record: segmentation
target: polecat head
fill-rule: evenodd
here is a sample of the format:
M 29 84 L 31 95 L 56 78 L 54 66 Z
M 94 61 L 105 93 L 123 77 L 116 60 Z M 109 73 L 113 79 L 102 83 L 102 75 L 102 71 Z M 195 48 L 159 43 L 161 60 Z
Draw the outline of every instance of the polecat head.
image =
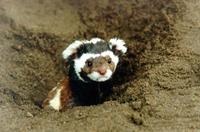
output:
M 89 41 L 87 40 L 79 41 L 75 41 L 66 48 L 63 52 L 63 58 L 64 58 L 66 62 L 72 61 L 75 72 L 80 80 L 87 82 L 93 81 L 100 82 L 106 81 L 110 79 L 115 71 L 118 63 L 119 61 L 119 56 L 122 54 L 126 53 L 127 49 L 124 45 L 126 43 L 122 40 L 117 38 L 113 38 L 108 41 L 108 42 L 103 40 L 99 38 L 93 38 Z

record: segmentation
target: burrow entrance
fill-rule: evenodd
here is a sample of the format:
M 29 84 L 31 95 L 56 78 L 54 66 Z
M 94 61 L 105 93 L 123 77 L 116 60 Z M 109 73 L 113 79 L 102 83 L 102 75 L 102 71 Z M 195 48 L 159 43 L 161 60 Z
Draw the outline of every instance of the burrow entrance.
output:
M 18 54 L 15 58 L 14 62 L 18 67 L 16 77 L 18 88 L 14 94 L 19 105 L 30 101 L 32 102 L 44 99 L 47 93 L 64 75 L 63 67 L 61 57 L 62 50 L 72 41 L 77 38 L 83 38 L 88 39 L 92 37 L 100 37 L 104 39 L 108 39 L 112 37 L 119 37 L 125 40 L 129 49 L 127 54 L 123 57 L 119 67 L 119 69 L 114 78 L 116 94 L 111 97 L 111 99 L 121 102 L 128 102 L 137 100 L 142 98 L 142 88 L 138 87 L 134 80 L 137 80 L 141 78 L 145 78 L 145 72 L 149 67 L 146 65 L 153 63 L 160 63 L 162 60 L 162 54 L 157 55 L 156 53 L 160 52 L 163 54 L 167 54 L 167 49 L 174 46 L 169 43 L 174 40 L 173 31 L 173 26 L 175 15 L 178 11 L 176 5 L 173 1 L 145 0 L 139 2 L 136 0 L 129 2 L 118 2 L 108 1 L 107 4 L 98 6 L 98 3 L 89 2 L 92 6 L 87 6 L 83 1 L 81 7 L 77 7 L 76 0 L 71 4 L 79 9 L 80 21 L 84 24 L 86 28 L 84 31 L 80 31 L 78 36 L 73 36 L 70 38 L 66 38 L 43 32 L 37 33 L 25 28 L 14 29 L 12 37 L 16 43 L 12 47 Z

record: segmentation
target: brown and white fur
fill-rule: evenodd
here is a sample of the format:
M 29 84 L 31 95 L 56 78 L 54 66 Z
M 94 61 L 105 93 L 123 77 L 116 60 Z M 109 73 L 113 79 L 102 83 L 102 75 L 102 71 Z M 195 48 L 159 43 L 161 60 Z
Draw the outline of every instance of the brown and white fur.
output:
M 49 92 L 48 97 L 44 100 L 43 105 L 44 108 L 49 107 L 59 111 L 65 107 L 70 105 L 72 101 L 76 105 L 91 105 L 95 104 L 102 103 L 106 97 L 112 93 L 112 74 L 116 71 L 119 60 L 120 55 L 126 53 L 127 49 L 123 40 L 117 38 L 113 38 L 108 41 L 103 40 L 99 38 L 92 38 L 91 40 L 75 41 L 66 48 L 63 52 L 63 59 L 70 65 L 69 71 L 69 75 L 65 79 Z

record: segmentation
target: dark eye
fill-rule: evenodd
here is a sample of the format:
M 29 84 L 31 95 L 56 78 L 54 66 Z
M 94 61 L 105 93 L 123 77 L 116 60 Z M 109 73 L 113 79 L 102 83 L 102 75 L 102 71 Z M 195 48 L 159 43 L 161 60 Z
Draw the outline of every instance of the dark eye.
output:
M 93 63 L 92 65 L 92 61 L 87 61 L 87 65 L 88 67 L 92 67 Z
M 111 62 L 111 59 L 108 59 L 108 63 L 111 64 L 112 60 Z

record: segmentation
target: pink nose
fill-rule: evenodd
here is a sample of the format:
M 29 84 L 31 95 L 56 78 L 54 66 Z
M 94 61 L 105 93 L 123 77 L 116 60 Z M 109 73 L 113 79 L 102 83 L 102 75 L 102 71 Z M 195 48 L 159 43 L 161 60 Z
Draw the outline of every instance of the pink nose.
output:
M 104 67 L 100 67 L 99 69 L 98 67 L 98 71 L 101 75 L 105 75 L 106 71 L 106 68 Z

